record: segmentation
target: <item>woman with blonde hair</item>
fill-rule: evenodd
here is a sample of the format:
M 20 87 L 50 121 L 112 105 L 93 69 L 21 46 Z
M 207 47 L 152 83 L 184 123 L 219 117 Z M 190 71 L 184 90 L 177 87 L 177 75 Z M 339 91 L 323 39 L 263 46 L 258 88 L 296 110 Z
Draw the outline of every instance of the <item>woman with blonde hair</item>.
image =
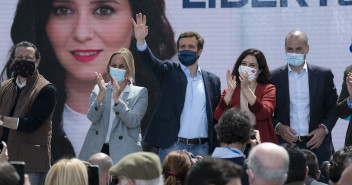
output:
M 187 173 L 191 167 L 192 165 L 192 161 L 190 156 L 188 152 L 184 150 L 177 150 L 169 153 L 163 161 L 162 166 L 162 173 L 165 179 L 165 185 L 181 185 L 185 184 L 185 178 Z
M 62 159 L 52 166 L 48 173 L 45 181 L 45 185 L 88 185 L 88 177 L 87 168 L 83 163 L 83 162 L 75 158 L 71 158 L 73 159 Z
M 148 93 L 146 88 L 133 85 L 135 73 L 134 60 L 131 52 L 127 48 L 122 48 L 112 54 L 106 66 L 106 73 L 110 79 L 110 83 L 105 83 L 101 73 L 95 72 L 96 80 L 96 84 L 91 94 L 89 102 L 89 107 L 87 117 L 92 123 L 85 138 L 79 157 L 81 159 L 87 161 L 95 153 L 102 152 L 110 156 L 115 164 L 122 158 L 128 154 L 142 150 L 141 139 L 141 121 L 147 109 L 148 103 Z

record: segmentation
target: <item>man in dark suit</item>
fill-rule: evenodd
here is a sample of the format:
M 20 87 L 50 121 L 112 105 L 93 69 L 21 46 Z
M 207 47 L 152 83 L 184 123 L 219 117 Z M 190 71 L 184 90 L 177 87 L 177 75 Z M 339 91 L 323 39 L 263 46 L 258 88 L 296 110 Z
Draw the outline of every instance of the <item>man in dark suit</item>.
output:
M 220 96 L 220 79 L 212 73 L 200 69 L 198 63 L 198 59 L 201 55 L 204 43 L 204 39 L 197 33 L 193 31 L 182 33 L 177 40 L 178 56 L 181 64 L 177 64 L 170 61 L 162 61 L 156 58 L 149 49 L 144 39 L 148 34 L 148 28 L 146 25 L 146 16 L 137 13 L 136 18 L 137 23 L 132 20 L 134 27 L 138 53 L 141 60 L 146 66 L 149 72 L 158 80 L 160 87 L 160 101 L 153 115 L 144 141 L 159 148 L 159 155 L 162 161 L 167 154 L 174 150 L 181 150 L 185 149 L 195 155 L 199 155 L 203 156 L 208 155 L 212 152 L 215 146 L 216 140 L 214 129 L 214 124 L 213 113 L 219 102 Z
M 313 65 L 307 63 L 305 59 L 309 51 L 308 37 L 304 32 L 296 30 L 289 33 L 286 37 L 285 41 L 286 59 L 289 64 L 272 71 L 272 82 L 276 87 L 276 108 L 274 114 L 273 121 L 274 127 L 280 143 L 296 143 L 300 148 L 309 149 L 315 153 L 318 159 L 320 165 L 322 161 L 329 160 L 332 154 L 333 148 L 331 134 L 332 130 L 335 125 L 337 120 L 335 106 L 337 98 L 336 89 L 333 80 L 333 75 L 331 70 Z
M 338 101 L 336 105 L 336 109 L 338 117 L 344 119 L 348 117 L 352 114 L 352 65 L 348 65 L 350 66 L 347 66 L 344 72 L 344 75 L 342 87 L 340 95 Z M 349 123 L 345 138 L 345 146 L 352 145 L 352 120 L 351 117 Z

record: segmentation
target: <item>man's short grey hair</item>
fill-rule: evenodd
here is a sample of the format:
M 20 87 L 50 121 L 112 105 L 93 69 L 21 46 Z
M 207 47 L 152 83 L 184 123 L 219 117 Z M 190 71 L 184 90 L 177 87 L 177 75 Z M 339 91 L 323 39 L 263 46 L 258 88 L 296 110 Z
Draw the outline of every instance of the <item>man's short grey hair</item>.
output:
M 157 178 L 149 180 L 135 179 L 134 182 L 135 180 L 135 185 L 164 185 L 164 180 L 162 175 L 161 175 Z
M 255 177 L 261 179 L 274 182 L 278 182 L 278 183 L 282 184 L 286 181 L 288 169 L 289 167 L 289 160 L 285 161 L 279 169 L 271 169 L 263 163 L 264 161 L 259 157 L 258 156 L 263 154 L 258 153 L 257 155 L 257 149 L 256 151 L 255 148 L 250 152 L 248 159 L 248 168 L 254 173 Z

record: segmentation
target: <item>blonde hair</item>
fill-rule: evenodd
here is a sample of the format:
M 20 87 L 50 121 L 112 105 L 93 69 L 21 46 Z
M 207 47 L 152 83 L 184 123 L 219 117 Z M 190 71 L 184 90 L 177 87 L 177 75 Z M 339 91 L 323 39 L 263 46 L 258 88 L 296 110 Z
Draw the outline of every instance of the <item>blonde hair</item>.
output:
M 87 168 L 83 163 L 83 162 L 75 158 L 71 159 L 62 159 L 52 166 L 48 173 L 45 181 L 45 185 L 88 185 L 88 177 Z
M 128 73 L 128 74 L 127 78 L 132 82 L 134 82 L 135 76 L 135 72 L 134 59 L 132 54 L 129 49 L 125 48 L 121 48 L 113 53 L 112 54 L 109 59 L 106 66 L 106 70 L 107 74 L 111 81 L 110 68 L 110 66 L 112 58 L 116 55 L 120 54 L 124 59 L 127 65 Z

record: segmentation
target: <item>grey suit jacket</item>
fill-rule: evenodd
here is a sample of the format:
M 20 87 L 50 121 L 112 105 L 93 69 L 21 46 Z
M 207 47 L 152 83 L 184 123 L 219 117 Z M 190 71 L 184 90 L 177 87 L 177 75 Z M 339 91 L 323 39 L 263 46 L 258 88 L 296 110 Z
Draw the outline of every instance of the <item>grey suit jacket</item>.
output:
M 115 112 L 114 119 L 109 140 L 109 152 L 114 164 L 115 164 L 123 157 L 133 152 L 142 151 L 141 140 L 141 129 L 140 127 L 141 121 L 147 109 L 148 101 L 148 93 L 146 88 L 142 87 L 134 86 L 131 84 L 129 89 L 125 89 L 123 96 L 121 98 L 121 102 L 116 106 L 112 106 L 113 112 Z M 88 113 L 87 116 L 92 123 L 92 124 L 87 134 L 79 156 L 80 159 L 86 161 L 94 154 L 100 152 L 105 141 L 108 129 L 111 109 L 112 93 L 112 88 L 109 84 L 104 96 L 103 103 L 98 104 L 97 97 L 100 88 L 96 85 L 90 96 Z

